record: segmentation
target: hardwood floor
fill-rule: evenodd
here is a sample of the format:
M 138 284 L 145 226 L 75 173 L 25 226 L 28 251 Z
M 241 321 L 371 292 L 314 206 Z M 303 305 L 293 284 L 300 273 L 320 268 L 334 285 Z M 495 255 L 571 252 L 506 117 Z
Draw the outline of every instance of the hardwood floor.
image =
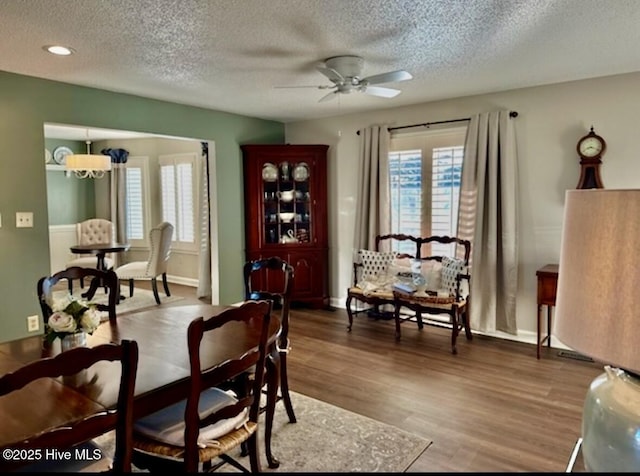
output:
M 344 310 L 327 311 L 296 308 L 292 310 L 290 327 L 289 382 L 292 390 L 389 424 L 432 440 L 432 446 L 410 467 L 409 472 L 563 472 L 580 431 L 583 401 L 590 382 L 602 372 L 602 365 L 558 356 L 558 350 L 543 348 L 542 359 L 536 360 L 536 346 L 476 335 L 470 342 L 462 334 L 458 339 L 458 355 L 450 354 L 450 330 L 427 326 L 420 332 L 413 323 L 403 322 L 401 341 L 395 342 L 393 321 L 377 321 L 360 314 L 355 318 L 352 332 L 347 332 L 347 316 Z M 194 295 L 193 288 L 171 285 L 171 291 L 188 297 Z M 172 303 L 164 307 L 169 313 Z

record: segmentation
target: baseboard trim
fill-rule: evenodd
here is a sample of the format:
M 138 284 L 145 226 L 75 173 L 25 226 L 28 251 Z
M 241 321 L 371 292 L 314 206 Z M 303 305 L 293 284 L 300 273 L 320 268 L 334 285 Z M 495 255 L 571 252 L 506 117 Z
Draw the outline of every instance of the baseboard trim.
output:
M 167 275 L 167 282 L 186 286 L 193 287 L 198 287 L 198 283 L 199 283 L 198 279 L 189 278 L 171 275 Z

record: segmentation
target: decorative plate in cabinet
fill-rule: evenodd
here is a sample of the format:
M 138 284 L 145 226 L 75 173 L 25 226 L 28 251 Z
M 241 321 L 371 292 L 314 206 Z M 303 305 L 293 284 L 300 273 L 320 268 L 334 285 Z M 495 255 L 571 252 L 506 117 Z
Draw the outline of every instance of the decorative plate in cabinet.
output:
M 264 163 L 262 171 L 262 176 L 263 180 L 269 182 L 273 182 L 277 181 L 278 173 L 278 169 L 274 164 L 270 163 Z
M 301 162 L 296 165 L 293 171 L 293 176 L 295 181 L 299 181 L 300 182 L 305 181 L 308 179 L 309 175 L 309 170 L 308 166 L 305 162 Z

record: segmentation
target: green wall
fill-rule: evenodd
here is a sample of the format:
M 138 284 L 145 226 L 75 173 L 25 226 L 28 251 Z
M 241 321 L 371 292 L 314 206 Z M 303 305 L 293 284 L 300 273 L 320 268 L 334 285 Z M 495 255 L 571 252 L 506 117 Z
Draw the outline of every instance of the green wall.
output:
M 46 177 L 48 212 L 49 225 L 55 225 L 74 224 L 96 216 L 94 179 L 77 179 L 74 174 L 67 175 L 65 171 L 47 170 Z M 75 153 L 83 153 L 86 147 L 84 142 L 62 140 L 58 139 L 45 139 L 45 146 L 52 154 L 57 147 L 64 146 L 68 147 Z
M 163 134 L 209 141 L 215 145 L 216 167 L 215 193 L 222 199 L 217 202 L 218 229 L 213 231 L 214 246 L 219 247 L 220 302 L 226 304 L 242 298 L 242 265 L 244 261 L 244 227 L 241 143 L 284 143 L 284 124 L 227 113 L 39 79 L 0 71 L 0 212 L 2 219 L 0 230 L 0 266 L 3 271 L 0 277 L 0 343 L 26 336 L 26 316 L 40 313 L 36 292 L 37 279 L 49 273 L 48 216 L 43 127 L 45 122 Z M 30 211 L 34 213 L 34 227 L 16 229 L 15 212 Z

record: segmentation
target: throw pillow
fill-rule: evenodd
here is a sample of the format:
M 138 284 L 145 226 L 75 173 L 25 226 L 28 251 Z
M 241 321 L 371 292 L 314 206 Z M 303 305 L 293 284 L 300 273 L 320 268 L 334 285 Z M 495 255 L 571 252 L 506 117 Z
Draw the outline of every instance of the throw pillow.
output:
M 396 252 L 380 252 L 361 249 L 358 253 L 360 259 L 360 263 L 363 265 L 362 274 L 362 279 L 367 280 L 376 279 L 386 273 L 387 268 L 396 256 Z
M 459 274 L 467 274 L 467 267 L 462 259 L 444 257 L 442 261 L 442 279 L 441 288 L 448 292 L 452 295 L 456 295 L 457 281 L 456 279 Z M 466 298 L 468 295 L 468 280 L 462 280 L 460 289 L 461 297 Z

